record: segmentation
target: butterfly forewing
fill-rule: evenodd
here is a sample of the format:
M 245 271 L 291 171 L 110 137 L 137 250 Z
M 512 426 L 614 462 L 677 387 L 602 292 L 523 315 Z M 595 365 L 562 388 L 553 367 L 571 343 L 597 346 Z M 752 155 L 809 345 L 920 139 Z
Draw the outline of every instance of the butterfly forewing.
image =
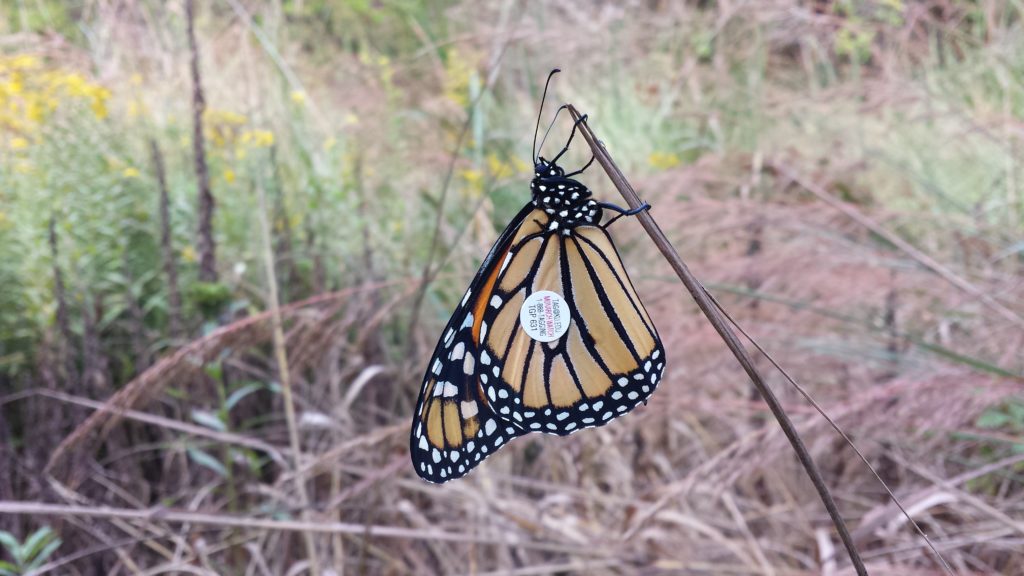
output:
M 410 448 L 415 470 L 422 478 L 434 482 L 442 482 L 462 476 L 505 443 L 524 431 L 495 415 L 486 400 L 481 397 L 480 379 L 481 369 L 478 340 L 481 330 L 485 330 L 482 323 L 483 307 L 488 301 L 508 249 L 518 236 L 528 210 L 524 209 L 514 219 L 492 248 L 444 330 L 430 360 L 422 385 L 414 417 L 410 440 Z
M 635 408 L 652 394 L 664 371 L 664 352 L 655 328 L 638 297 L 607 232 L 599 226 L 580 225 L 567 234 L 556 231 L 524 236 L 511 244 L 482 323 L 493 328 L 479 339 L 481 365 L 480 382 L 493 411 L 527 431 L 539 431 L 563 435 L 585 427 L 600 425 Z M 565 298 L 571 317 L 567 332 L 556 340 L 544 343 L 529 336 L 520 323 L 520 308 L 530 295 L 542 291 L 553 291 Z M 539 209 L 526 218 L 544 229 L 548 217 Z

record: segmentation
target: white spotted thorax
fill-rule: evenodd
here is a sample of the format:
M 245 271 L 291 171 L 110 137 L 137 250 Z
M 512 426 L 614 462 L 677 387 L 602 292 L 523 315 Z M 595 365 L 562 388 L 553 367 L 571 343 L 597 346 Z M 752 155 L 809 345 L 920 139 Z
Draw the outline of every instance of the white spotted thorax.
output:
M 564 235 L 571 235 L 573 229 L 579 225 L 598 225 L 602 216 L 602 209 L 598 203 L 592 199 L 592 192 L 579 182 L 566 176 L 563 169 L 541 158 L 535 166 L 535 176 L 531 183 L 532 203 L 551 217 L 548 230 L 558 230 Z

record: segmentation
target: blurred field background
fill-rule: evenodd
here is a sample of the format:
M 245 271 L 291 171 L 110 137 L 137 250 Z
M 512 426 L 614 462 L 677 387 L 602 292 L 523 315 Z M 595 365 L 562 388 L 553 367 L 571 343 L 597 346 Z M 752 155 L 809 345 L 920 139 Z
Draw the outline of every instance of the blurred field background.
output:
M 22 502 L 21 514 L 0 512 L 0 574 L 852 574 L 817 496 L 746 377 L 634 221 L 615 225 L 615 238 L 669 351 L 665 382 L 646 409 L 568 439 L 533 435 L 515 441 L 465 479 L 438 487 L 416 479 L 408 459 L 408 426 L 428 354 L 490 243 L 528 197 L 530 140 L 544 77 L 559 65 L 551 102 L 571 102 L 583 111 L 699 278 L 845 428 L 959 574 L 1024 574 L 1024 35 L 1024 3 L 998 0 L 559 0 L 196 0 L 192 30 L 205 109 L 195 141 L 196 93 L 186 0 L 3 0 L 0 8 L 0 502 Z M 824 471 L 872 574 L 939 574 L 941 568 L 852 452 L 765 361 L 760 362 Z M 596 166 L 583 178 L 605 201 L 620 201 Z M 564 142 L 570 120 L 563 115 L 546 149 Z M 590 157 L 580 141 L 568 164 Z

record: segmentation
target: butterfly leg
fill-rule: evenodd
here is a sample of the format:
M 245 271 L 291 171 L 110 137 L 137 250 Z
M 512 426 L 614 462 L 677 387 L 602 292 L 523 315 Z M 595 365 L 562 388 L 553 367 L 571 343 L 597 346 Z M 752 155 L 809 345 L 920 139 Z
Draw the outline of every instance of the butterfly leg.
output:
M 580 169 L 571 173 L 565 175 L 566 178 L 570 178 L 574 176 L 578 175 L 582 173 L 589 168 L 596 158 L 596 156 L 592 155 L 591 159 Z
M 632 216 L 638 214 L 643 211 L 650 210 L 651 206 L 647 202 L 643 202 L 641 205 L 634 209 L 626 209 L 610 203 L 602 202 L 597 204 L 601 207 L 618 213 L 615 217 L 608 221 L 604 226 L 606 228 L 623 216 Z
M 568 139 L 564 147 L 550 162 L 551 164 L 555 164 L 559 158 L 567 152 L 578 128 L 579 124 L 585 122 L 588 116 L 585 114 L 574 122 L 572 130 Z

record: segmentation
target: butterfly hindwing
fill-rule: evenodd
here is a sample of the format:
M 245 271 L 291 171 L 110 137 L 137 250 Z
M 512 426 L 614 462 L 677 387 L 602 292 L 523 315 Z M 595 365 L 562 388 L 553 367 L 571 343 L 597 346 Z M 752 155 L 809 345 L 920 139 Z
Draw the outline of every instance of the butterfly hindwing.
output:
M 481 385 L 492 410 L 522 429 L 564 435 L 585 427 L 598 426 L 635 408 L 653 393 L 664 371 L 664 351 L 656 330 L 632 286 L 607 231 L 598 225 L 579 225 L 566 235 L 557 230 L 530 236 L 511 245 L 491 295 L 492 305 L 488 307 L 482 321 L 492 329 L 480 338 Z M 520 308 L 531 294 L 541 291 L 554 291 L 565 299 L 571 317 L 568 329 L 559 339 L 547 343 L 531 338 L 520 324 Z M 538 209 L 526 219 L 546 231 L 548 216 Z

